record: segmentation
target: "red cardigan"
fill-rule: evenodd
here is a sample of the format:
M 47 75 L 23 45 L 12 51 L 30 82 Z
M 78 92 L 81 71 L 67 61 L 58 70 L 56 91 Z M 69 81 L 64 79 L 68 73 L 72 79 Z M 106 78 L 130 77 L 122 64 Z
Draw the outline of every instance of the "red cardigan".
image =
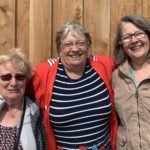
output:
M 37 102 L 41 108 L 43 113 L 47 136 L 48 144 L 48 150 L 57 150 L 54 133 L 49 119 L 50 105 L 53 89 L 53 87 L 57 71 L 58 65 L 58 59 L 54 61 L 54 59 L 50 59 L 47 61 L 39 64 L 35 67 L 34 72 L 35 70 L 35 75 L 33 79 L 32 80 L 32 85 L 29 86 L 30 91 L 34 92 L 35 97 L 37 101 Z M 117 124 L 117 119 L 114 107 L 114 96 L 112 88 L 110 84 L 111 82 L 111 76 L 112 72 L 115 68 L 115 65 L 111 57 L 97 55 L 95 56 L 91 56 L 93 57 L 88 59 L 88 60 L 93 69 L 98 73 L 105 83 L 110 95 L 112 106 L 112 111 L 110 119 L 110 125 L 111 139 L 111 143 L 113 150 L 116 150 L 116 144 Z

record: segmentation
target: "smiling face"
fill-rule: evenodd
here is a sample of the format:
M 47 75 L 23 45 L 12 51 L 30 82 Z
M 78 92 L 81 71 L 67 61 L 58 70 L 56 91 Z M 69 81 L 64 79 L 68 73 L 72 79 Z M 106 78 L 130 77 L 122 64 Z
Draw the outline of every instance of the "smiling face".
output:
M 147 58 L 148 52 L 149 54 L 150 43 L 149 39 L 146 33 L 142 30 L 138 28 L 134 25 L 131 23 L 126 23 L 123 25 L 122 36 L 122 41 L 123 47 L 126 53 L 131 59 L 131 61 L 140 60 L 146 60 Z M 125 40 L 130 36 L 131 39 L 129 40 Z
M 78 68 L 76 67 L 83 68 L 84 68 L 86 63 L 86 59 L 88 54 L 88 48 L 86 40 L 83 34 L 76 34 L 74 35 L 70 33 L 69 32 L 65 39 L 62 40 L 61 45 L 61 49 L 59 53 L 60 55 L 62 64 L 66 67 L 64 68 L 73 69 L 71 70 Z
M 0 67 L 0 95 L 5 98 L 8 103 L 12 104 L 16 102 L 21 100 L 25 92 L 25 91 L 27 80 L 25 73 L 25 70 L 19 68 L 14 66 L 12 63 L 8 62 L 9 63 L 1 64 Z

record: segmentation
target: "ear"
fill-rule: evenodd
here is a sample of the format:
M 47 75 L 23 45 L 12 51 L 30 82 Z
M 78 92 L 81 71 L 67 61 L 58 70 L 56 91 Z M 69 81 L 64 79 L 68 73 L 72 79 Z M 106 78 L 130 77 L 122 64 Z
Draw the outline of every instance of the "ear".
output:
M 120 45 L 124 44 L 123 43 L 120 39 L 119 44 Z

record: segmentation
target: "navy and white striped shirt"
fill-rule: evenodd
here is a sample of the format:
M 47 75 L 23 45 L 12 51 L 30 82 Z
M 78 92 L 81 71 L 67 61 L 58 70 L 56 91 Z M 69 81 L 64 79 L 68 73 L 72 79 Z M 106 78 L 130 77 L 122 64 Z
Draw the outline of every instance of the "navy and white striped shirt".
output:
M 50 120 L 52 124 L 56 138 L 56 142 L 57 146 L 62 146 L 64 150 L 77 150 L 81 146 L 86 146 L 86 148 L 90 150 L 96 146 L 98 149 L 102 145 L 104 145 L 106 149 L 111 150 L 110 141 L 110 132 L 108 123 L 111 111 L 111 104 L 109 99 L 109 95 L 106 87 L 103 81 L 99 76 L 89 64 L 86 65 L 85 71 L 83 75 L 80 79 L 74 80 L 70 79 L 65 72 L 63 65 L 59 63 L 55 82 L 54 84 L 52 100 L 50 106 Z

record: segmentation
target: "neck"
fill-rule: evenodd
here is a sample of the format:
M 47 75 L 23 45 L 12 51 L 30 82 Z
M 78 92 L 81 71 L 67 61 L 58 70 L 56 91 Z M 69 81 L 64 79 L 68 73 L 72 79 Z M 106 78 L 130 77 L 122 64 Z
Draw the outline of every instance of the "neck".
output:
M 132 61 L 131 63 L 134 70 L 140 70 L 150 64 L 146 61 L 139 60 L 137 61 Z
M 23 101 L 22 100 L 16 103 L 10 104 L 9 103 L 4 106 L 6 110 L 11 111 L 12 110 L 16 110 L 16 109 L 18 110 L 22 110 L 23 106 Z
M 79 67 L 78 66 L 72 67 L 71 68 L 67 67 L 64 66 L 66 73 L 71 79 L 79 79 L 81 76 L 82 78 L 82 76 L 84 73 L 86 64 L 83 65 Z
M 18 99 L 20 100 L 14 100 L 13 103 L 11 99 L 9 102 L 9 99 L 6 103 L 6 105 L 5 105 L 8 110 L 17 109 L 19 110 L 22 109 L 23 105 L 23 99 Z
M 6 103 L 2 109 L 0 113 L 0 124 L 4 126 L 11 127 L 16 126 L 18 123 L 20 119 L 21 115 L 23 111 L 23 100 L 19 101 L 18 103 L 14 104 L 14 103 L 10 105 L 11 104 Z

